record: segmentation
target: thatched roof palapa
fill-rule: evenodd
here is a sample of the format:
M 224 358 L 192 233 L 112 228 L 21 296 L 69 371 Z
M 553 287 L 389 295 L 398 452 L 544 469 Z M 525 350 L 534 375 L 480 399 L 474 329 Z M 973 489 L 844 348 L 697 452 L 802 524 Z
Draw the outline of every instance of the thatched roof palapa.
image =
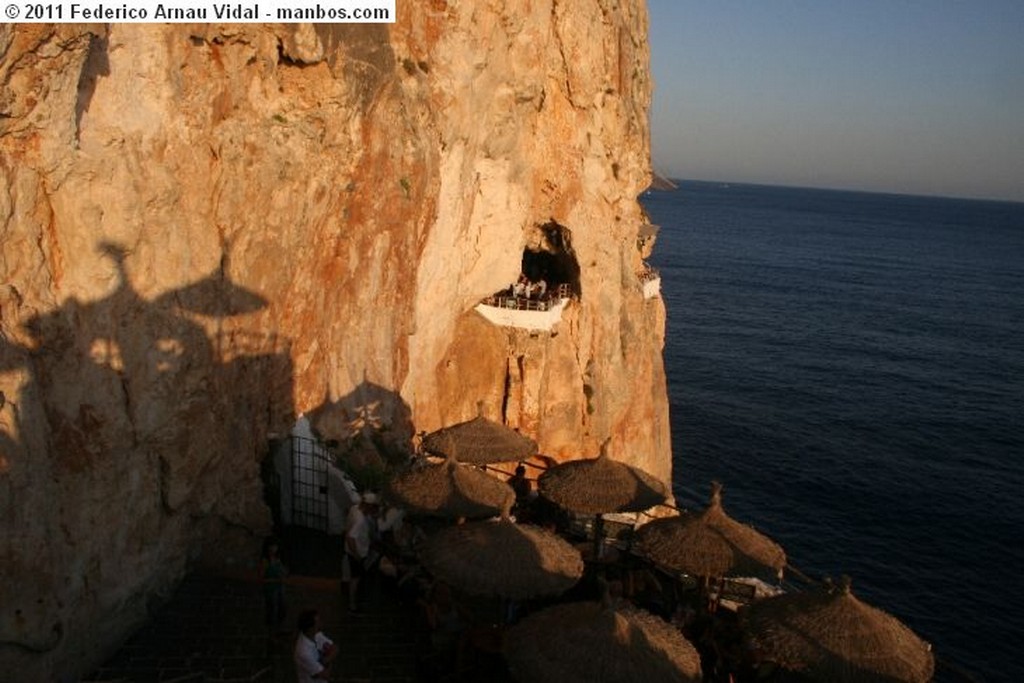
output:
M 483 408 L 481 403 L 478 407 L 479 415 L 471 420 L 446 427 L 424 436 L 422 445 L 425 450 L 436 455 L 454 458 L 464 463 L 487 464 L 524 460 L 537 453 L 538 447 L 535 441 L 504 425 L 493 421 L 483 416 Z
M 642 511 L 664 502 L 668 494 L 668 487 L 656 478 L 637 468 L 607 457 L 607 440 L 598 458 L 566 461 L 543 473 L 538 480 L 538 489 L 541 495 L 563 508 L 579 514 L 598 514 Z
M 934 675 L 934 656 L 929 645 L 895 617 L 862 602 L 851 593 L 848 579 L 844 578 L 838 587 L 831 584 L 809 591 L 788 593 L 756 602 L 746 608 L 743 614 L 744 629 L 755 638 L 765 654 L 784 668 L 798 672 L 808 680 L 835 683 L 927 683 Z
M 419 553 L 422 564 L 435 576 L 455 588 L 474 595 L 518 599 L 559 595 L 573 586 L 583 574 L 583 562 L 578 549 L 556 535 L 538 527 L 514 523 L 505 517 L 498 521 L 471 522 L 443 529 L 425 541 Z
M 753 528 L 734 520 L 726 514 L 721 505 L 721 485 L 713 482 L 711 500 L 707 508 L 699 514 L 686 513 L 649 522 L 637 531 L 636 546 L 641 553 L 661 565 L 674 570 L 701 576 L 717 576 L 764 573 L 766 569 L 781 571 L 786 564 L 785 552 L 779 545 Z
M 640 553 L 665 568 L 697 576 L 717 577 L 729 574 L 736 566 L 736 555 L 732 547 L 718 530 L 696 523 L 693 515 L 684 513 L 677 517 L 670 517 L 653 520 L 638 529 L 634 538 L 634 546 Z
M 392 479 L 387 488 L 389 497 L 412 513 L 452 519 L 463 518 L 479 518 L 496 516 L 510 509 L 515 500 L 515 493 L 509 485 L 475 468 L 460 465 L 451 458 L 440 464 L 421 464 L 403 472 Z
M 679 631 L 659 618 L 640 609 L 608 606 L 595 602 L 556 605 L 528 616 L 506 633 L 505 652 L 512 673 L 518 680 L 533 683 L 696 683 L 702 679 L 699 654 Z

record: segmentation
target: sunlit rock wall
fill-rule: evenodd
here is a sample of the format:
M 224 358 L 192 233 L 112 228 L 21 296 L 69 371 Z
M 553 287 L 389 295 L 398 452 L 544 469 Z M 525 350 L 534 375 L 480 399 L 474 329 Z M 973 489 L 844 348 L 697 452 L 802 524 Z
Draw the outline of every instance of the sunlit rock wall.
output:
M 636 200 L 649 178 L 646 10 L 641 0 L 456 1 L 400 2 L 398 23 L 378 26 L 182 25 L 4 25 L 0 34 L 0 671 L 30 671 L 42 680 L 86 670 L 109 652 L 196 560 L 245 566 L 270 521 L 258 475 L 269 435 L 286 431 L 300 412 L 344 447 L 408 450 L 412 434 L 473 417 L 478 409 L 537 438 L 543 452 L 559 459 L 593 456 L 610 437 L 610 454 L 669 479 L 670 447 L 661 346 L 665 327 L 662 304 L 641 296 L 636 233 L 642 219 Z M 563 256 L 578 265 L 577 294 L 552 335 L 491 326 L 472 310 L 475 303 L 517 278 L 525 249 L 542 249 L 542 225 L 558 225 L 566 240 Z

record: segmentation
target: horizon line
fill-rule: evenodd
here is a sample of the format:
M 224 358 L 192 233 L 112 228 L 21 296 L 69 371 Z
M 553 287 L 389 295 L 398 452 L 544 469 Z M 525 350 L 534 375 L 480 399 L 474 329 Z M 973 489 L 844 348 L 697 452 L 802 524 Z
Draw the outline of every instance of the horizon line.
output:
M 1024 199 L 1012 199 L 995 196 L 957 195 L 924 192 L 920 191 L 910 192 L 903 192 L 891 190 L 878 190 L 849 187 L 842 187 L 823 185 L 805 185 L 776 182 L 706 178 L 686 178 L 658 171 L 652 168 L 652 172 L 665 178 L 678 185 L 686 182 L 727 185 L 735 185 L 821 191 L 883 195 L 898 197 L 938 199 L 946 199 L 960 201 L 972 201 L 994 203 L 1017 204 L 1024 204 Z M 678 191 L 676 190 L 654 190 L 658 191 Z M 683 189 L 682 185 L 677 189 Z

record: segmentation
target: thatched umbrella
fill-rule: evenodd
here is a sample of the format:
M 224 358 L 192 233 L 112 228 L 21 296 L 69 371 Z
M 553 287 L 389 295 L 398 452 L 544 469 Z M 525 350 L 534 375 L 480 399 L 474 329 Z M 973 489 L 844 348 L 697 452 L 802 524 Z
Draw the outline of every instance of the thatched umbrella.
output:
M 597 458 L 563 462 L 543 473 L 538 480 L 538 489 L 540 494 L 561 507 L 574 513 L 595 515 L 594 544 L 594 557 L 599 557 L 601 539 L 603 532 L 603 513 L 634 512 L 648 509 L 665 501 L 669 492 L 664 483 L 636 467 L 610 459 L 607 454 L 609 440 L 605 441 Z
M 399 474 L 390 481 L 387 488 L 389 497 L 411 513 L 452 519 L 461 518 L 478 518 L 496 516 L 509 509 L 515 502 L 515 493 L 508 484 L 477 469 L 460 465 L 454 459 L 449 458 L 445 462 L 436 464 L 430 463 L 417 465 Z
M 808 680 L 835 683 L 925 683 L 931 680 L 934 672 L 934 656 L 929 645 L 896 618 L 859 600 L 850 591 L 849 579 L 845 577 L 837 587 L 828 582 L 815 590 L 784 594 L 759 601 L 747 607 L 742 613 L 745 630 L 755 638 L 765 655 L 785 669 L 796 671 Z
M 683 513 L 677 516 L 658 519 L 642 526 L 636 533 L 636 546 L 640 552 L 657 563 L 670 569 L 704 577 L 763 573 L 768 568 L 780 573 L 786 563 L 785 553 L 779 545 L 753 528 L 734 520 L 726 514 L 721 505 L 721 485 L 713 481 L 710 505 L 700 514 Z
M 538 480 L 538 489 L 541 495 L 563 508 L 579 514 L 599 515 L 606 513 L 642 511 L 664 502 L 668 495 L 668 489 L 664 483 L 640 469 L 608 458 L 606 441 L 598 458 L 575 460 L 561 463 L 543 473 Z
M 456 588 L 473 595 L 521 600 L 536 597 L 559 595 L 574 585 L 583 573 L 583 562 L 578 550 L 556 535 L 538 527 L 514 523 L 504 518 L 498 521 L 471 522 L 443 529 L 426 540 L 419 552 L 420 561 L 433 575 Z
M 525 618 L 506 634 L 504 649 L 511 671 L 518 680 L 540 683 L 589 683 L 596 682 L 633 683 L 695 683 L 701 680 L 700 658 L 697 652 L 678 630 L 656 616 L 635 608 L 613 607 L 596 602 L 555 605 Z
M 424 449 L 433 454 L 455 458 L 461 462 L 476 464 L 489 464 L 524 460 L 536 454 L 538 449 L 536 442 L 515 430 L 486 418 L 480 404 L 478 416 L 471 420 L 446 427 L 426 435 L 422 443 Z

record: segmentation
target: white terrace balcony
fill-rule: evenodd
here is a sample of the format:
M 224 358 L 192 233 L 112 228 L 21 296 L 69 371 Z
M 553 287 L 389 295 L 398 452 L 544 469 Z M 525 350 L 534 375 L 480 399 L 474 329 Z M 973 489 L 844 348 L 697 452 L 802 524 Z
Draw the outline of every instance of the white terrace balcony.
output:
M 637 276 L 641 283 L 643 290 L 643 295 L 645 299 L 649 299 L 654 298 L 660 295 L 661 276 L 659 271 L 644 263 L 642 271 L 638 272 Z
M 517 296 L 510 293 L 500 293 L 486 298 L 475 307 L 476 311 L 493 324 L 501 326 L 516 327 L 529 330 L 551 332 L 556 324 L 561 320 L 561 315 L 571 296 L 569 284 L 561 284 L 542 298 L 532 298 L 524 296 Z

